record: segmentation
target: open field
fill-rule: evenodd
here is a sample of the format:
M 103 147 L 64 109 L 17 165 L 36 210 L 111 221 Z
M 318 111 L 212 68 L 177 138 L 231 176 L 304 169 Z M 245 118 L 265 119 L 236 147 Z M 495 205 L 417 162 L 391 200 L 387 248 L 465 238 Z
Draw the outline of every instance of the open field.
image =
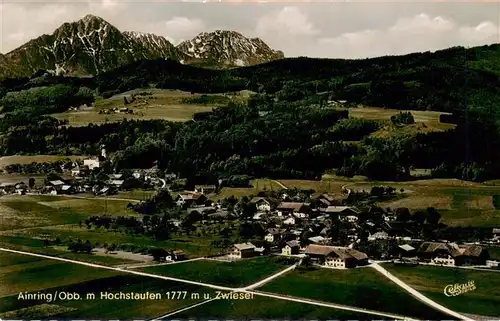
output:
M 422 133 L 436 131 L 442 131 L 454 128 L 454 124 L 441 123 L 439 120 L 439 116 L 447 113 L 432 111 L 424 111 L 408 110 L 413 116 L 415 120 L 415 124 L 396 127 L 389 123 L 391 116 L 399 114 L 399 112 L 407 112 L 404 110 L 391 109 L 371 107 L 361 107 L 359 108 L 349 108 L 349 115 L 350 117 L 381 121 L 386 121 L 388 124 L 374 134 L 374 135 L 383 136 L 395 131 L 399 132 L 418 133 Z
M 138 276 L 112 271 L 96 269 L 84 266 L 50 260 L 34 258 L 28 261 L 21 255 L 6 253 L 0 253 L 2 264 L 0 268 L 0 313 L 1 317 L 20 318 L 37 318 L 49 316 L 55 316 L 63 318 L 119 318 L 123 319 L 151 317 L 162 315 L 168 312 L 199 301 L 198 298 L 187 297 L 186 299 L 172 300 L 167 299 L 157 300 L 107 300 L 100 297 L 100 292 L 145 293 L 164 293 L 168 291 L 188 291 L 188 293 L 212 293 L 211 290 L 195 286 Z M 78 293 L 82 299 L 74 301 L 62 300 L 47 302 L 49 300 L 24 300 L 18 298 L 19 292 L 39 292 L 44 293 Z M 95 298 L 86 296 L 94 293 Z
M 96 124 L 100 124 L 108 122 L 118 122 L 124 119 L 138 119 L 142 120 L 155 119 L 162 119 L 172 121 L 186 121 L 191 119 L 195 113 L 200 112 L 211 111 L 213 107 L 217 107 L 221 103 L 203 104 L 199 104 L 185 103 L 183 99 L 200 97 L 200 94 L 194 94 L 177 90 L 149 89 L 140 89 L 116 95 L 106 99 L 98 98 L 95 103 L 95 107 L 87 110 L 79 111 L 71 111 L 53 114 L 51 116 L 61 120 L 68 120 L 70 126 L 84 126 L 90 123 Z M 121 113 L 103 114 L 99 114 L 99 110 L 118 108 L 122 108 L 125 107 L 133 111 L 133 114 Z M 227 97 L 227 101 L 234 100 L 239 101 L 247 99 L 247 93 L 238 93 L 232 96 L 212 95 L 207 96 L 220 96 L 222 101 Z M 130 101 L 131 94 L 145 93 L 143 92 L 151 93 L 151 95 L 136 95 L 136 100 L 130 104 L 124 105 L 124 96 Z
M 218 318 L 225 319 L 229 318 L 240 319 L 250 319 L 271 318 L 284 319 L 305 320 L 309 319 L 318 320 L 361 320 L 371 318 L 371 315 L 311 305 L 302 303 L 298 303 L 266 297 L 254 296 L 254 298 L 249 300 L 216 300 L 192 309 L 171 316 L 176 319 L 202 318 L 203 319 Z M 382 318 L 377 316 L 376 319 L 381 320 Z
M 0 183 L 19 183 L 23 182 L 27 185 L 28 185 L 30 177 L 35 178 L 35 182 L 37 186 L 38 185 L 46 178 L 46 175 L 40 174 L 35 174 L 31 175 L 27 174 L 17 174 L 12 173 L 14 174 L 4 174 L 0 175 Z
M 62 156 L 56 155 L 35 155 L 31 156 L 23 155 L 16 155 L 12 156 L 6 156 L 0 157 L 0 169 L 8 165 L 15 164 L 30 164 L 34 162 L 41 163 L 46 162 L 50 162 L 63 161 L 67 159 L 74 160 L 80 160 L 86 157 L 82 156 L 68 156 L 60 155 Z
M 500 309 L 498 309 L 500 302 L 500 275 L 494 272 L 470 270 L 465 269 L 425 266 L 410 267 L 406 266 L 398 266 L 388 263 L 383 266 L 396 276 L 423 294 L 449 308 L 458 312 L 495 317 L 500 317 Z M 447 285 L 456 283 L 463 284 L 471 281 L 475 282 L 476 290 L 472 291 L 453 297 L 448 297 L 443 293 L 444 289 Z
M 368 267 L 348 270 L 337 270 L 321 268 L 314 268 L 308 271 L 294 270 L 268 283 L 258 290 L 314 299 L 322 301 L 335 303 L 409 316 L 427 320 L 432 319 L 449 319 L 449 317 L 431 309 L 408 294 L 376 271 Z
M 54 246 L 44 247 L 43 240 L 39 238 L 33 238 L 22 236 L 10 236 L 0 235 L 0 246 L 8 248 L 36 253 L 70 259 L 73 259 L 85 262 L 111 266 L 136 263 L 136 261 L 110 256 L 103 256 L 94 254 L 80 253 L 75 253 L 68 251 L 66 246 Z
M 34 196 L 24 195 L 8 195 L 0 198 L 0 231 L 5 230 L 33 227 L 66 224 L 75 224 L 84 219 L 92 215 L 104 213 L 111 215 L 135 215 L 133 212 L 126 208 L 128 201 L 108 199 L 109 200 L 97 199 L 80 199 L 57 196 L 39 195 Z
M 234 287 L 247 286 L 266 278 L 288 267 L 277 262 L 277 257 L 261 257 L 257 258 L 231 262 L 223 262 L 207 260 L 190 262 L 182 264 L 151 267 L 140 269 L 144 272 L 181 278 L 189 280 Z
M 269 191 L 273 191 L 271 190 L 277 191 L 282 189 L 282 187 L 274 181 L 269 179 L 261 178 L 263 179 L 255 179 L 250 182 L 251 187 L 244 188 L 223 187 L 216 195 L 210 197 L 210 199 L 217 200 L 233 195 L 236 197 L 241 197 L 245 196 L 249 197 L 253 195 L 257 195 L 259 192 L 268 190 Z
M 35 260 L 24 261 L 21 255 L 9 253 L 1 252 L 0 257 L 2 261 L 2 267 L 0 267 L 0 280 L 2 285 L 0 288 L 0 297 L 3 297 L 16 294 L 20 292 L 33 292 L 40 291 L 47 288 L 53 288 L 87 281 L 98 278 L 102 278 L 117 275 L 117 272 L 106 270 L 101 270 L 97 271 L 92 268 L 79 265 L 52 260 L 32 257 Z
M 117 194 L 116 195 L 112 195 L 106 196 L 109 198 L 116 198 L 129 199 L 146 200 L 152 197 L 156 194 L 156 190 L 148 190 L 134 189 L 136 190 L 125 191 L 121 191 Z
M 143 247 L 163 247 L 170 250 L 183 250 L 191 258 L 213 254 L 216 249 L 211 248 L 210 243 L 213 239 L 212 237 L 182 236 L 163 241 L 155 241 L 149 236 L 135 235 L 131 235 L 120 232 L 116 232 L 104 230 L 89 230 L 85 227 L 80 228 L 78 225 L 59 225 L 57 226 L 50 226 L 2 232 L 5 235 L 0 235 L 0 241 L 4 237 L 12 237 L 38 240 L 37 239 L 43 237 L 59 237 L 63 243 L 67 243 L 71 239 L 75 240 L 80 239 L 84 241 L 88 240 L 93 244 L 99 243 L 100 244 L 134 244 Z M 4 243 L 11 244 L 11 240 L 5 239 Z M 21 241 L 17 246 L 24 245 Z

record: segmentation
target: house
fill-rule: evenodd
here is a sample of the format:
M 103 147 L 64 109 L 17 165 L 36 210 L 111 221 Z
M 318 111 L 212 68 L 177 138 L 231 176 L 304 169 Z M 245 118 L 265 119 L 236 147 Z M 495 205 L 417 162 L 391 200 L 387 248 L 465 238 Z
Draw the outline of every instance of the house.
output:
M 176 250 L 172 252 L 172 257 L 174 261 L 178 261 L 185 260 L 185 255 L 184 251 L 180 250 Z
M 269 232 L 265 235 L 264 240 L 271 243 L 272 243 L 281 239 L 282 235 L 283 234 L 285 230 L 276 228 L 271 228 L 267 230 Z
M 73 177 L 80 176 L 82 173 L 82 171 L 80 167 L 78 166 L 74 168 L 71 171 L 71 176 L 75 176 Z
M 185 205 L 190 206 L 199 205 L 203 205 L 207 200 L 206 196 L 200 193 L 194 192 L 184 192 L 179 194 L 175 200 L 178 206 L 181 206 Z
M 271 209 L 271 205 L 269 201 L 262 197 L 254 197 L 253 199 L 252 197 L 251 203 L 255 204 L 258 211 L 264 211 L 262 212 L 270 211 Z
M 56 181 L 49 181 L 49 183 L 50 185 L 55 187 L 64 185 L 65 183 L 63 181 L 59 180 L 54 180 Z
M 27 190 L 27 187 L 25 183 L 19 183 L 15 185 L 15 190 L 17 194 L 21 195 L 25 195 Z
M 123 176 L 123 174 L 119 173 L 117 174 L 110 174 L 109 177 L 110 180 L 120 180 Z
M 293 217 L 290 217 L 286 218 L 283 222 L 283 224 L 288 225 L 295 225 L 296 223 L 296 219 Z
M 491 268 L 496 268 L 500 267 L 500 262 L 493 260 L 487 260 L 486 262 L 486 266 L 490 267 Z
M 327 238 L 325 238 L 321 236 L 314 236 L 316 237 L 312 237 L 308 239 L 310 241 L 314 243 L 321 243 L 327 240 L 325 239 Z
M 368 237 L 368 240 L 371 241 L 382 239 L 384 240 L 389 238 L 389 236 L 387 232 L 381 231 L 373 234 Z
M 286 242 L 282 249 L 282 254 L 285 255 L 294 255 L 299 254 L 300 245 L 298 241 L 295 240 L 293 241 Z
M 318 245 L 314 244 L 307 247 L 305 251 L 305 254 L 310 257 L 312 261 L 317 263 L 326 267 L 341 268 L 351 268 L 368 264 L 368 256 L 364 253 L 351 248 L 345 247 Z
M 66 185 L 62 185 L 60 189 L 60 193 L 63 194 L 71 194 L 75 193 L 75 189 L 72 185 L 68 185 L 64 184 Z
M 98 195 L 109 195 L 113 193 L 113 190 L 109 187 L 105 187 L 101 189 L 96 191 L 95 194 Z
M 310 209 L 309 204 L 305 203 L 293 202 L 282 202 L 277 208 L 277 212 L 278 216 L 281 216 L 294 215 L 297 217 L 307 217 L 310 211 Z
M 359 214 L 359 212 L 351 207 L 345 206 L 328 206 L 325 210 L 324 212 L 328 214 L 337 214 L 342 217 L 352 216 L 357 217 Z
M 245 243 L 235 244 L 231 247 L 231 251 L 229 255 L 230 257 L 239 258 L 244 258 L 251 257 L 255 255 L 255 245 L 249 242 Z
M 264 247 L 256 247 L 255 250 L 255 254 L 261 256 L 267 255 L 269 253 L 268 249 L 267 249 Z
M 500 239 L 500 228 L 493 228 L 492 231 L 493 239 L 495 240 Z
M 83 165 L 88 167 L 91 170 L 95 168 L 97 168 L 102 167 L 106 160 L 106 158 L 105 157 L 101 155 L 102 156 L 94 156 L 87 159 L 84 159 Z
M 399 258 L 402 259 L 408 258 L 412 258 L 416 257 L 416 249 L 410 245 L 408 244 L 398 245 L 399 254 Z
M 124 182 L 124 180 L 110 180 L 109 183 L 109 185 L 113 186 L 117 188 L 121 188 L 123 186 Z
M 138 170 L 134 170 L 132 173 L 132 176 L 136 179 L 142 179 L 140 178 L 144 176 L 143 175 L 142 171 Z
M 422 259 L 437 264 L 449 266 L 472 265 L 484 265 L 489 258 L 489 253 L 479 245 L 458 245 L 454 243 L 424 242 L 421 245 L 418 251 L 418 256 Z
M 202 216 L 216 213 L 217 211 L 215 207 L 207 206 L 205 206 L 201 207 L 187 208 L 187 213 L 197 212 L 202 215 Z
M 213 193 L 216 191 L 216 186 L 214 185 L 195 185 L 195 189 L 194 191 L 198 193 L 204 194 L 208 194 Z
M 329 206 L 342 206 L 347 198 L 345 195 L 333 195 L 326 193 L 316 193 L 311 195 L 311 200 L 316 201 L 318 207 L 322 208 L 326 208 Z
M 390 222 L 385 222 L 380 226 L 390 235 L 388 236 L 407 237 L 411 237 L 415 234 L 412 230 L 412 223 L 408 222 L 396 221 L 388 221 Z
M 186 259 L 186 256 L 183 250 L 178 250 L 176 251 L 167 252 L 167 255 L 165 256 L 165 260 L 171 262 L 182 261 Z

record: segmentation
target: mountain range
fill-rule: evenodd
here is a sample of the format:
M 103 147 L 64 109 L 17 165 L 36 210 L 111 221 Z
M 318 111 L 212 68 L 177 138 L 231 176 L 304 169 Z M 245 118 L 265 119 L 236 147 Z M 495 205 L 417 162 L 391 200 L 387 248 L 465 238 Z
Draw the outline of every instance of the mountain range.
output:
M 284 58 L 283 52 L 272 49 L 259 38 L 247 38 L 238 32 L 219 30 L 201 33 L 192 40 L 185 41 L 176 46 L 163 37 L 148 33 L 121 31 L 103 19 L 93 15 L 87 15 L 75 22 L 64 23 L 50 35 L 43 35 L 30 41 L 8 53 L 0 55 L 0 78 L 10 77 L 29 76 L 40 70 L 45 70 L 56 74 L 73 75 L 94 75 L 120 67 L 139 60 L 170 59 L 185 64 L 191 64 L 203 67 L 216 68 L 228 68 L 253 65 Z

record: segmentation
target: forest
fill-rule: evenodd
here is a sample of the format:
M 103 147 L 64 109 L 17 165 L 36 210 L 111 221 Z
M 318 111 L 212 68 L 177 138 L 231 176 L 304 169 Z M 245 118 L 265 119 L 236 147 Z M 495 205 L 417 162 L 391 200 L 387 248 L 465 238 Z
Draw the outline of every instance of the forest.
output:
M 498 44 L 467 49 L 458 47 L 440 51 L 357 60 L 290 58 L 255 66 L 224 70 L 211 70 L 182 65 L 170 60 L 142 61 L 105 73 L 94 78 L 60 77 L 45 75 L 42 70 L 29 79 L 6 79 L 0 82 L 0 104 L 3 113 L 0 122 L 0 155 L 47 154 L 78 155 L 97 154 L 102 144 L 113 154 L 113 171 L 129 168 L 147 168 L 156 164 L 163 170 L 194 179 L 198 183 L 213 183 L 217 179 L 239 174 L 254 177 L 297 178 L 319 179 L 326 171 L 346 176 L 363 175 L 379 180 L 396 180 L 409 179 L 412 168 L 429 168 L 434 177 L 453 177 L 478 181 L 495 178 L 500 169 L 499 109 L 500 95 L 500 70 L 498 66 Z M 229 102 L 210 113 L 195 114 L 194 121 L 176 123 L 160 120 L 131 120 L 107 124 L 72 127 L 47 115 L 83 104 L 91 103 L 96 96 L 107 96 L 133 89 L 150 87 L 176 89 L 200 93 L 222 93 L 247 89 L 257 93 L 246 103 Z M 402 133 L 386 137 L 371 136 L 381 125 L 376 121 L 350 118 L 348 111 L 328 108 L 326 102 L 331 99 L 346 100 L 354 107 L 358 104 L 404 110 L 432 110 L 452 113 L 457 126 L 444 132 L 432 132 L 413 135 Z M 412 114 L 403 113 L 393 118 L 392 123 L 406 125 L 414 122 Z

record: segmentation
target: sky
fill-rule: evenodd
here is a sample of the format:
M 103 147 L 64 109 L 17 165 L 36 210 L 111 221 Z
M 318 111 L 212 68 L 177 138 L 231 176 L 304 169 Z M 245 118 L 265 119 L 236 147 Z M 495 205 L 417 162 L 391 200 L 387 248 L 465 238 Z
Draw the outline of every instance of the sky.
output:
M 270 0 L 266 2 L 230 0 L 204 3 L 194 0 L 177 1 L 161 0 L 79 0 L 74 1 L 44 0 L 0 0 L 0 52 L 4 54 L 43 34 L 50 34 L 63 23 L 78 20 L 90 13 L 101 17 L 122 31 L 136 31 L 152 33 L 163 36 L 175 44 L 194 37 L 201 32 L 208 32 L 220 29 L 237 31 L 247 37 L 259 37 L 274 49 L 283 51 L 287 57 L 302 56 L 332 58 L 361 58 L 437 50 L 455 46 L 474 46 L 500 42 L 500 2 L 426 1 L 404 0 L 383 2 L 370 0 L 360 1 L 277 1 Z

